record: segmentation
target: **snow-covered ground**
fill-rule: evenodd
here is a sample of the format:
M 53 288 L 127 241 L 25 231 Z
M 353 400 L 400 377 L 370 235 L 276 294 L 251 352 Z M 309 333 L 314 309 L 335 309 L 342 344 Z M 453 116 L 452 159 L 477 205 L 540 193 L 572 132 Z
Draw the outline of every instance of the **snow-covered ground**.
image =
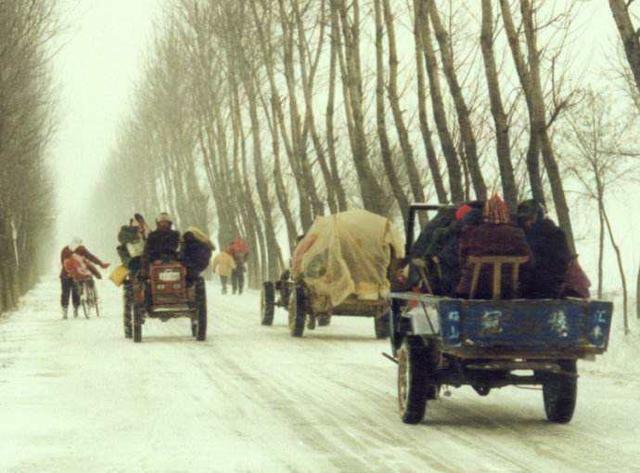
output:
M 430 404 L 426 423 L 414 427 L 401 424 L 396 411 L 395 366 L 380 355 L 389 348 L 386 341 L 375 341 L 371 319 L 335 318 L 331 326 L 307 333 L 303 339 L 291 339 L 285 326 L 285 313 L 278 310 L 273 328 L 259 326 L 256 294 L 219 297 L 217 286 L 210 286 L 210 328 L 208 342 L 198 344 L 189 336 L 188 321 L 149 321 L 144 327 L 143 344 L 134 344 L 122 336 L 121 293 L 106 282 L 98 285 L 103 297 L 103 318 L 59 320 L 57 280 L 53 279 L 32 291 L 23 301 L 23 308 L 0 321 L 0 472 L 269 472 L 273 471 L 318 472 L 472 472 L 639 471 L 640 463 L 640 379 L 619 369 L 615 376 L 590 364 L 580 379 L 578 408 L 572 424 L 555 425 L 545 422 L 540 391 L 506 388 L 481 399 L 470 389 L 453 390 L 453 395 Z

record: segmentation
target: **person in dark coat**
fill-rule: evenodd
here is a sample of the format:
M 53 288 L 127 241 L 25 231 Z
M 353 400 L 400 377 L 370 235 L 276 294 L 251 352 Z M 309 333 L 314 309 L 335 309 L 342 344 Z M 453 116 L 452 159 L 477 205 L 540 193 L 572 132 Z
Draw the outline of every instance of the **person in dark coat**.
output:
M 473 267 L 467 259 L 471 256 L 519 256 L 531 258 L 531 253 L 523 231 L 510 223 L 508 207 L 498 195 L 494 195 L 486 204 L 483 213 L 483 223 L 479 225 L 465 228 L 460 236 L 459 249 L 460 263 L 462 267 L 461 278 L 455 292 L 460 297 L 466 298 L 470 296 L 473 272 Z M 487 299 L 492 297 L 493 268 L 485 264 L 480 274 L 475 298 Z M 502 280 L 502 296 L 517 292 L 517 288 L 512 288 L 511 272 L 503 267 Z
M 138 220 L 131 218 L 128 225 L 122 226 L 118 234 L 118 240 L 120 244 L 117 248 L 118 253 L 124 266 L 126 266 L 130 273 L 134 274 L 140 269 L 142 256 L 144 249 L 144 231 Z
M 564 233 L 553 221 L 546 217 L 544 207 L 535 200 L 529 200 L 521 203 L 518 207 L 517 212 L 519 226 L 524 230 L 527 242 L 533 255 L 533 263 L 522 270 L 521 287 L 524 298 L 556 298 L 560 297 L 566 274 L 573 257 Z
M 438 263 L 440 275 L 437 294 L 442 295 L 454 296 L 456 287 L 460 279 L 461 271 L 459 256 L 459 238 L 463 231 L 467 228 L 479 225 L 482 221 L 482 211 L 478 209 L 467 206 L 463 206 L 456 213 L 456 220 L 451 223 L 448 227 L 439 229 L 434 233 L 432 241 L 427 250 L 427 257 Z
M 183 234 L 180 251 L 180 259 L 187 270 L 187 285 L 191 285 L 208 266 L 211 258 L 214 247 L 208 238 L 199 230 L 194 227 L 191 227 Z
M 156 221 L 157 228 L 148 235 L 145 245 L 143 255 L 143 268 L 148 274 L 149 265 L 156 261 L 174 261 L 178 260 L 178 249 L 180 241 L 180 236 L 179 232 L 172 229 L 173 221 L 167 212 L 163 212 L 158 217 Z

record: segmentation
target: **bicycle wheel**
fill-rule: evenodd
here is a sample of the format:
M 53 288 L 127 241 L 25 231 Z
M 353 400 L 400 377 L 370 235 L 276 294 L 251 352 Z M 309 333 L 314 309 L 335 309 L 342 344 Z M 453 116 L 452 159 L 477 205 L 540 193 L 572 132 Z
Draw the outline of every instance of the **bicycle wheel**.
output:
M 97 289 L 95 286 L 95 282 L 93 282 L 92 286 L 91 286 L 89 294 L 90 294 L 91 305 L 95 310 L 97 317 L 101 317 L 100 316 L 99 302 L 97 294 Z

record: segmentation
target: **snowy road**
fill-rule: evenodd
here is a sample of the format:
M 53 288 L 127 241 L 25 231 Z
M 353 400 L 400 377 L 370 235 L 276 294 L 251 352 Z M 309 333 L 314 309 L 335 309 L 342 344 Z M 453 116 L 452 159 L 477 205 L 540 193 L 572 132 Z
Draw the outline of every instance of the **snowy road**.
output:
M 640 471 L 640 381 L 585 374 L 580 378 L 578 409 L 571 425 L 553 425 L 545 422 L 540 392 L 506 387 L 482 399 L 470 389 L 453 390 L 453 396 L 430 404 L 427 423 L 417 426 L 402 425 L 396 412 L 395 366 L 379 354 L 388 350 L 387 342 L 374 340 L 371 320 L 337 317 L 330 326 L 295 341 L 287 335 L 284 312 L 278 311 L 273 328 L 259 326 L 256 295 L 217 297 L 217 286 L 210 289 L 210 331 L 207 343 L 197 343 L 190 337 L 187 319 L 165 323 L 150 321 L 144 326 L 143 343 L 137 346 L 122 336 L 119 292 L 106 283 L 101 284 L 104 315 L 101 319 L 60 321 L 56 304 L 58 287 L 55 281 L 38 287 L 25 298 L 23 309 L 0 321 L 0 472 L 131 472 L 292 471 L 398 472 Z

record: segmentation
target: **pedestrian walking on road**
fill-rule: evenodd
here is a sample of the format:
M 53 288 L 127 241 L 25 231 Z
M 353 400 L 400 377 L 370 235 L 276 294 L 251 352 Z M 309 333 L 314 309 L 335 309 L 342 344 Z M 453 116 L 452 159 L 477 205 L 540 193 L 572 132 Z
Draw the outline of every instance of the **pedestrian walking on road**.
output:
M 236 268 L 236 264 L 234 258 L 226 251 L 222 251 L 214 258 L 212 264 L 213 270 L 220 278 L 221 283 L 222 287 L 222 294 L 227 294 L 228 290 L 227 287 L 229 279 L 233 273 Z

